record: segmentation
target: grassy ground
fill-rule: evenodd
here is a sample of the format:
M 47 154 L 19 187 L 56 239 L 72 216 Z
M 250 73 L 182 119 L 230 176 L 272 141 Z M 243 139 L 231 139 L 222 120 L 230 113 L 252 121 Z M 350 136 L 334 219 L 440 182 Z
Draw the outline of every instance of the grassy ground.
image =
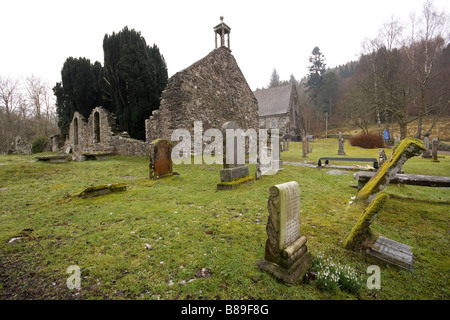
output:
M 114 156 L 103 162 L 92 161 L 55 164 L 34 162 L 34 156 L 0 156 L 0 275 L 0 299 L 323 299 L 449 299 L 449 190 L 423 187 L 403 186 L 388 186 L 387 191 L 391 196 L 387 207 L 372 224 L 373 231 L 413 247 L 416 259 L 414 272 L 405 271 L 367 258 L 362 252 L 354 252 L 343 249 L 342 244 L 358 217 L 345 217 L 345 210 L 357 190 L 349 186 L 356 183 L 351 172 L 344 175 L 330 175 L 324 170 L 288 165 L 277 175 L 264 177 L 251 185 L 245 185 L 235 190 L 216 191 L 220 165 L 175 165 L 173 170 L 180 174 L 157 181 L 148 180 L 148 158 Z M 314 254 L 322 254 L 357 271 L 365 280 L 367 267 L 376 263 L 381 269 L 381 290 L 368 290 L 364 282 L 359 294 L 351 294 L 340 290 L 329 292 L 318 289 L 313 281 L 288 287 L 258 269 L 256 262 L 264 257 L 266 234 L 268 188 L 272 185 L 293 180 L 301 186 L 301 233 L 307 236 L 309 249 Z M 301 143 L 290 143 L 291 150 L 281 154 L 284 161 L 316 163 L 320 156 L 336 156 L 338 143 L 334 140 L 317 140 L 312 145 L 314 149 L 307 159 L 301 157 Z M 403 168 L 406 173 L 448 175 L 450 171 L 450 155 L 435 163 L 418 157 L 409 160 Z M 127 191 L 83 200 L 73 196 L 90 186 L 109 183 L 126 183 Z M 81 267 L 81 290 L 68 290 L 66 269 L 73 264 Z M 378 150 L 364 150 L 346 145 L 347 156 L 378 157 Z M 200 276 L 202 268 L 210 269 L 211 276 Z M 250 173 L 254 173 L 254 166 L 250 164 Z M 21 237 L 10 244 L 9 239 Z

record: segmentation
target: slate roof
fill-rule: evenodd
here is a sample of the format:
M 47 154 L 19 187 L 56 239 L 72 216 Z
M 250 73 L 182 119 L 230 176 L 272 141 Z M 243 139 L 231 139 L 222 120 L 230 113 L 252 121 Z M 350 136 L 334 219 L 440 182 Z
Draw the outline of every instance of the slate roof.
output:
M 265 89 L 254 91 L 254 94 L 258 102 L 259 116 L 264 116 L 282 114 L 289 112 L 290 100 L 292 89 L 292 84 L 288 84 L 288 85 L 277 87 Z

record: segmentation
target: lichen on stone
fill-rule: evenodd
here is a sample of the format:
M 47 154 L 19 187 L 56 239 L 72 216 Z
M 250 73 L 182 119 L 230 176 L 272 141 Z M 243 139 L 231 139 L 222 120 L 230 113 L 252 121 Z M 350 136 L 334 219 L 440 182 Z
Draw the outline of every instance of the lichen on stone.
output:
M 370 229 L 370 225 L 374 219 L 379 213 L 383 208 L 389 198 L 388 194 L 384 192 L 380 192 L 373 200 L 360 216 L 357 222 L 350 232 L 350 234 L 344 242 L 344 247 L 348 249 L 353 249 L 356 245 L 361 244 L 368 238 L 370 238 L 371 233 Z
M 412 157 L 420 154 L 426 150 L 422 141 L 414 138 L 407 138 L 402 140 L 400 144 L 395 147 L 391 156 L 380 168 L 377 172 L 358 193 L 355 200 L 367 200 L 372 195 L 383 190 L 384 188 L 400 169 L 407 160 Z

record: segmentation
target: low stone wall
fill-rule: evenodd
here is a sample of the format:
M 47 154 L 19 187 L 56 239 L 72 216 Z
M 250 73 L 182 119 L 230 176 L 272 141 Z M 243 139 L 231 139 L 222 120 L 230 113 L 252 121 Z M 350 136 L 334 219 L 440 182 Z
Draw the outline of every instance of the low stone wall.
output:
M 110 144 L 114 149 L 114 153 L 118 155 L 137 156 L 149 156 L 149 147 L 147 143 L 143 141 L 130 138 L 126 138 L 121 136 L 112 136 L 110 139 Z

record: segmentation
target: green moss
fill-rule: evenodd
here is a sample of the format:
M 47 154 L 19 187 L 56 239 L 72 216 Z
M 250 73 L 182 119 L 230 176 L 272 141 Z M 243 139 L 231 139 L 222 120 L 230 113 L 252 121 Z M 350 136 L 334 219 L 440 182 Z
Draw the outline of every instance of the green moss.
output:
M 218 189 L 233 189 L 240 185 L 246 183 L 251 182 L 255 179 L 253 177 L 249 176 L 241 178 L 233 179 L 233 181 L 227 182 L 219 182 L 217 185 Z
M 87 188 L 76 196 L 84 198 L 97 195 L 95 194 L 104 190 L 108 192 L 106 193 L 125 191 L 126 189 L 126 185 L 124 184 L 106 184 L 108 185 L 104 185 L 92 186 Z
M 382 209 L 389 198 L 388 194 L 384 192 L 380 192 L 373 200 L 370 205 L 366 208 L 359 218 L 357 223 L 352 229 L 350 234 L 344 242 L 344 247 L 347 249 L 353 249 L 355 246 L 364 242 L 364 240 L 370 237 L 370 231 L 369 227 L 374 218 Z
M 355 200 L 364 200 L 369 198 L 369 196 L 380 191 L 380 187 L 386 184 L 387 175 L 392 167 L 395 167 L 402 158 L 405 152 L 410 152 L 405 155 L 409 158 L 417 154 L 410 149 L 411 146 L 414 145 L 416 149 L 425 151 L 426 150 L 422 141 L 412 138 L 406 138 L 394 149 L 392 155 L 358 193 Z

